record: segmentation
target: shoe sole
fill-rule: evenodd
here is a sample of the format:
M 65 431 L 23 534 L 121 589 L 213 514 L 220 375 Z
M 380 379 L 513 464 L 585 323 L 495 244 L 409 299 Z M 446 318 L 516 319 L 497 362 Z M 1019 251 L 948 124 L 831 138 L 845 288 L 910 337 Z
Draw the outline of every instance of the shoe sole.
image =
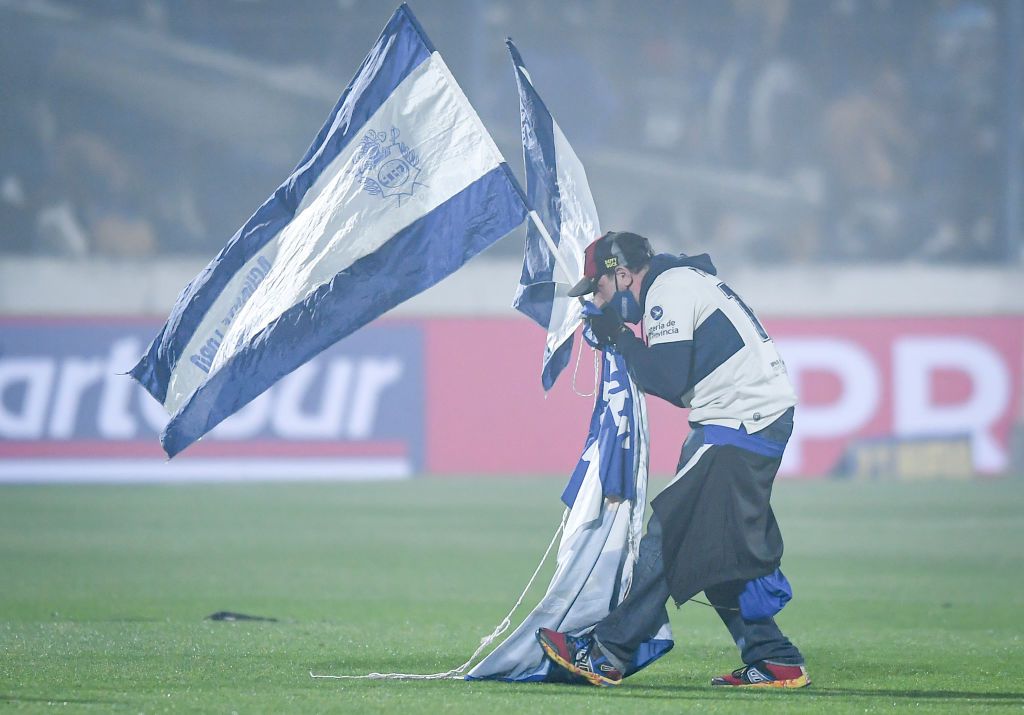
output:
M 777 680 L 755 683 L 733 684 L 712 682 L 712 687 L 752 688 L 771 688 L 784 689 L 782 688 L 795 689 L 802 688 L 810 685 L 811 681 L 808 676 L 804 675 L 794 679 Z
M 570 663 L 563 658 L 542 639 L 538 639 L 542 649 L 549 658 L 561 667 L 576 675 L 582 677 L 590 684 L 597 687 L 614 687 L 621 684 L 621 680 L 611 680 L 598 674 L 583 670 Z

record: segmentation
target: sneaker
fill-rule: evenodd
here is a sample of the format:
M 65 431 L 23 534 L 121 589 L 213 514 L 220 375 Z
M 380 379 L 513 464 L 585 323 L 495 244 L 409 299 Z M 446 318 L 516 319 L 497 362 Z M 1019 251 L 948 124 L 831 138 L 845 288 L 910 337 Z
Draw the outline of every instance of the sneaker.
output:
M 751 687 L 784 688 L 802 688 L 812 683 L 804 665 L 783 665 L 761 661 L 736 670 L 729 675 L 712 678 L 711 685 L 716 686 Z
M 536 633 L 536 637 L 545 653 L 552 661 L 570 673 L 584 678 L 590 684 L 601 687 L 620 685 L 623 675 L 607 658 L 596 645 L 592 637 L 575 637 L 546 628 L 541 628 Z

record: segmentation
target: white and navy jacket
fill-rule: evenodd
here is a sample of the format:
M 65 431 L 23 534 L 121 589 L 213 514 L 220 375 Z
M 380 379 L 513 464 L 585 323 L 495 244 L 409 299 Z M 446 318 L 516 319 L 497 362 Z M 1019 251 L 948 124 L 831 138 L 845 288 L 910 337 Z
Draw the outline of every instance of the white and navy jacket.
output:
M 751 310 L 730 287 L 716 277 L 716 269 L 707 255 L 674 257 L 663 254 L 654 256 L 641 288 L 640 303 L 644 311 L 642 325 L 645 342 L 625 331 L 615 340 L 637 382 L 645 390 L 681 407 L 691 408 L 690 421 L 706 425 L 718 425 L 752 434 L 766 427 L 798 401 L 776 346 Z

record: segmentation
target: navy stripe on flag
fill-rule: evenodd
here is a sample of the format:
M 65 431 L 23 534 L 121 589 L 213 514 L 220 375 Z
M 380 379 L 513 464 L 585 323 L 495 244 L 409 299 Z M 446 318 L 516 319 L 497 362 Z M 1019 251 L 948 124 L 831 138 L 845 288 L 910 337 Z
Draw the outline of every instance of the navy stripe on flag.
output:
M 542 385 L 545 392 L 552 388 L 558 376 L 570 362 L 572 354 L 574 342 L 574 338 L 571 334 L 554 352 L 542 368 Z
M 557 174 L 552 116 L 527 77 L 522 76 L 525 68 L 521 55 L 510 40 L 505 41 L 513 60 L 520 99 L 522 136 L 527 185 L 527 204 L 535 210 L 557 247 L 561 233 L 560 194 L 556 178 Z M 522 287 L 514 299 L 514 307 L 547 329 L 550 322 L 555 287 L 553 283 L 555 259 L 537 228 L 531 222 L 528 226 L 522 275 L 520 281 Z
M 362 258 L 318 288 L 302 302 L 285 311 L 205 381 L 169 423 L 160 441 L 171 458 L 264 391 L 267 387 L 329 346 L 400 302 L 439 282 L 489 245 L 523 222 L 526 212 L 517 186 L 507 164 L 501 164 L 448 200 L 400 231 L 378 250 Z

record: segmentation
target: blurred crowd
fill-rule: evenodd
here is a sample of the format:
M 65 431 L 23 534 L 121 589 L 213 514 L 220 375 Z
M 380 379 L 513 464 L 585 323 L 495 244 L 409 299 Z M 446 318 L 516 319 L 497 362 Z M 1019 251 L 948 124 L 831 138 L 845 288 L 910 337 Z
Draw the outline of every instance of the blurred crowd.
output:
M 589 168 L 602 215 L 682 251 L 698 246 L 736 263 L 865 262 L 995 263 L 1020 258 L 1019 227 L 1008 224 L 1014 176 L 1020 177 L 1021 104 L 1020 23 L 1014 0 L 646 0 L 637 4 L 608 0 L 453 0 L 411 3 L 514 165 L 518 163 L 514 85 L 500 36 L 512 34 L 557 119 Z M 202 0 L 26 0 L 0 9 L 0 74 L 5 94 L 0 111 L 0 252 L 38 255 L 142 257 L 158 254 L 214 254 L 289 172 L 392 9 L 372 0 L 207 2 Z M 228 120 L 209 120 L 218 105 Z
M 547 51 L 549 65 L 535 71 L 549 88 L 559 65 L 578 69 L 560 73 L 564 93 L 583 75 L 588 93 L 605 99 L 600 111 L 573 117 L 574 104 L 565 104 L 559 121 L 592 145 L 612 145 L 681 166 L 706 168 L 705 183 L 719 179 L 716 191 L 689 184 L 672 202 L 661 197 L 636 209 L 629 228 L 688 246 L 708 246 L 735 262 L 853 261 L 992 262 L 1015 257 L 1005 223 L 1005 203 L 1024 199 L 1007 193 L 1010 161 L 1019 173 L 1024 157 L 1007 155 L 1008 132 L 1021 132 L 1021 109 L 1007 104 L 1008 87 L 1024 85 L 1024 72 L 1008 43 L 1024 44 L 1024 35 L 1007 32 L 1010 3 L 973 0 L 734 0 L 730 2 L 649 2 L 608 6 L 609 12 L 565 13 L 579 24 L 579 31 L 564 34 L 569 44 L 556 42 L 557 27 L 545 38 L 524 28 L 531 41 L 530 59 Z M 546 3 L 535 3 L 530 26 L 540 26 Z M 799 196 L 778 211 L 779 194 Z

